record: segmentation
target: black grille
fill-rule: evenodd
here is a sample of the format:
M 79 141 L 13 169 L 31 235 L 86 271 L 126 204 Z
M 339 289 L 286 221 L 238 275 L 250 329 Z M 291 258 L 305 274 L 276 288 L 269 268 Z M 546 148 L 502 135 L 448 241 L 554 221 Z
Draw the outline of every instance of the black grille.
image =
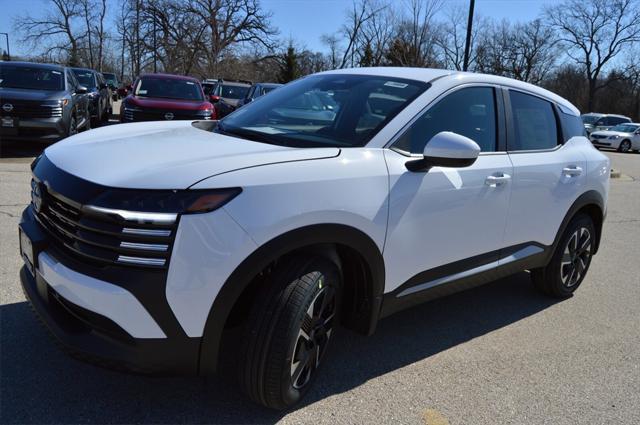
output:
M 167 225 L 140 223 L 121 220 L 110 215 L 91 210 L 59 195 L 54 195 L 40 188 L 42 202 L 39 208 L 33 203 L 37 219 L 51 237 L 55 245 L 68 254 L 81 260 L 101 264 L 117 264 L 136 267 L 165 268 L 168 266 L 172 246 L 175 236 L 176 224 Z M 32 180 L 32 187 L 37 184 Z
M 597 139 L 605 139 L 609 136 L 605 135 L 591 135 L 592 138 Z
M 3 97 L 0 107 L 0 116 L 9 116 L 21 118 L 54 118 L 62 116 L 62 106 L 60 105 L 52 106 L 54 105 L 45 105 L 43 101 L 34 101 L 20 100 L 4 99 Z M 8 111 L 5 109 L 5 105 L 11 105 L 12 109 Z
M 167 114 L 172 114 L 173 116 L 170 120 L 194 120 L 203 119 L 204 116 L 195 111 L 175 110 L 147 110 L 139 111 L 125 110 L 124 115 L 126 120 L 133 121 L 163 121 L 168 119 L 164 116 Z

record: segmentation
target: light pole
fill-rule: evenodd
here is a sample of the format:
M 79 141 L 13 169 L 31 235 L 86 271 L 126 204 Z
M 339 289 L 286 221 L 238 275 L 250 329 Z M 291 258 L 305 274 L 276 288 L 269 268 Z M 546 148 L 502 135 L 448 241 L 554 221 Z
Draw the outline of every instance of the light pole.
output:
M 8 33 L 2 32 L 0 32 L 0 34 L 5 36 L 6 37 L 7 55 L 7 60 L 10 61 L 11 59 L 10 60 L 9 42 L 9 38 Z
M 469 63 L 470 48 L 471 40 L 473 19 L 474 9 L 475 0 L 470 0 L 468 21 L 465 47 L 464 56 L 463 71 L 467 71 Z

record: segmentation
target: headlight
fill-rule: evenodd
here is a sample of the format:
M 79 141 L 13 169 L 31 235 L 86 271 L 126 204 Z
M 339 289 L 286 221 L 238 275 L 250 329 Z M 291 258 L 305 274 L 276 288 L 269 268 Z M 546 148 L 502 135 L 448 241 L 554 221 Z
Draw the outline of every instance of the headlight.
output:
M 129 112 L 139 112 L 143 110 L 137 107 L 133 106 L 132 106 L 125 104 L 124 109 L 125 112 L 131 111 Z
M 40 105 L 44 106 L 55 107 L 62 106 L 66 106 L 70 100 L 66 99 L 60 99 L 58 100 L 49 100 L 45 101 Z
M 242 192 L 242 188 L 226 188 L 222 189 L 202 190 L 160 190 L 142 191 L 133 196 L 126 190 L 112 189 L 101 194 L 96 198 L 91 200 L 92 205 L 121 211 L 154 213 L 161 212 L 165 214 L 182 214 L 210 212 L 223 206 Z
M 608 137 L 610 138 L 608 139 L 612 140 L 616 140 L 620 138 L 620 136 L 618 135 L 613 135 Z

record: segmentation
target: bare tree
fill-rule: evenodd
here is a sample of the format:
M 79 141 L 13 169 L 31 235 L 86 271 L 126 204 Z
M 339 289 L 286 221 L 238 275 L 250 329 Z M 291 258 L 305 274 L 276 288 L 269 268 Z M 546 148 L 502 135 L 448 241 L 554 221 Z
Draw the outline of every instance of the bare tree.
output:
M 267 48 L 274 48 L 272 38 L 278 33 L 270 24 L 270 14 L 262 10 L 259 0 L 188 0 L 188 10 L 197 16 L 208 30 L 208 48 L 203 52 L 206 58 L 208 71 L 217 74 L 217 66 L 224 52 L 238 44 L 247 43 L 261 44 Z
M 437 26 L 434 18 L 437 12 L 441 9 L 443 4 L 443 0 L 409 0 L 406 8 L 401 11 L 400 19 L 395 37 L 386 55 L 390 64 L 402 66 L 416 66 L 421 67 L 437 65 L 435 46 L 435 41 L 437 33 Z
M 567 54 L 577 63 L 583 67 L 588 84 L 588 109 L 592 110 L 596 93 L 604 86 L 598 80 L 608 64 L 621 52 L 624 47 L 636 42 L 640 41 L 640 3 L 636 0 L 566 0 L 559 4 L 550 7 L 545 10 L 545 17 L 553 28 L 557 30 L 560 40 L 567 48 Z
M 81 12 L 80 4 L 78 0 L 51 0 L 52 8 L 45 13 L 43 17 L 38 18 L 27 15 L 18 18 L 15 22 L 15 29 L 23 35 L 22 41 L 35 47 L 42 45 L 46 46 L 44 53 L 47 57 L 51 54 L 62 54 L 66 55 L 66 61 L 71 65 L 78 65 L 79 43 L 80 37 L 73 27 L 73 21 L 80 16 Z
M 328 47 L 329 51 L 329 60 L 331 69 L 335 69 L 338 68 L 339 62 L 338 58 L 340 54 L 340 37 L 336 34 L 324 34 L 321 38 L 322 43 Z
M 461 4 L 455 4 L 449 7 L 445 14 L 445 19 L 438 29 L 435 43 L 439 48 L 441 57 L 445 67 L 449 69 L 463 70 L 465 45 L 468 20 L 468 11 L 466 7 Z M 477 52 L 476 46 L 479 32 L 488 27 L 488 23 L 476 12 L 472 28 L 469 63 L 469 68 L 473 68 L 476 60 Z

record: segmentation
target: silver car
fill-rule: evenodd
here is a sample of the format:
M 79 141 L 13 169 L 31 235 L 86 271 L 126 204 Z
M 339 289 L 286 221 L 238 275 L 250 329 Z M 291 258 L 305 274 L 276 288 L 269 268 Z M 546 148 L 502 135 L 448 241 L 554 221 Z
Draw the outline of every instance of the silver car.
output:
M 609 148 L 618 150 L 619 152 L 640 151 L 640 123 L 623 123 L 615 126 L 608 130 L 598 131 L 593 131 L 589 136 L 590 139 L 593 145 L 598 148 Z
M 589 113 L 581 115 L 581 117 L 587 134 L 591 134 L 592 131 L 607 130 L 619 124 L 627 123 L 631 123 L 632 120 L 628 117 L 622 115 L 595 113 Z

